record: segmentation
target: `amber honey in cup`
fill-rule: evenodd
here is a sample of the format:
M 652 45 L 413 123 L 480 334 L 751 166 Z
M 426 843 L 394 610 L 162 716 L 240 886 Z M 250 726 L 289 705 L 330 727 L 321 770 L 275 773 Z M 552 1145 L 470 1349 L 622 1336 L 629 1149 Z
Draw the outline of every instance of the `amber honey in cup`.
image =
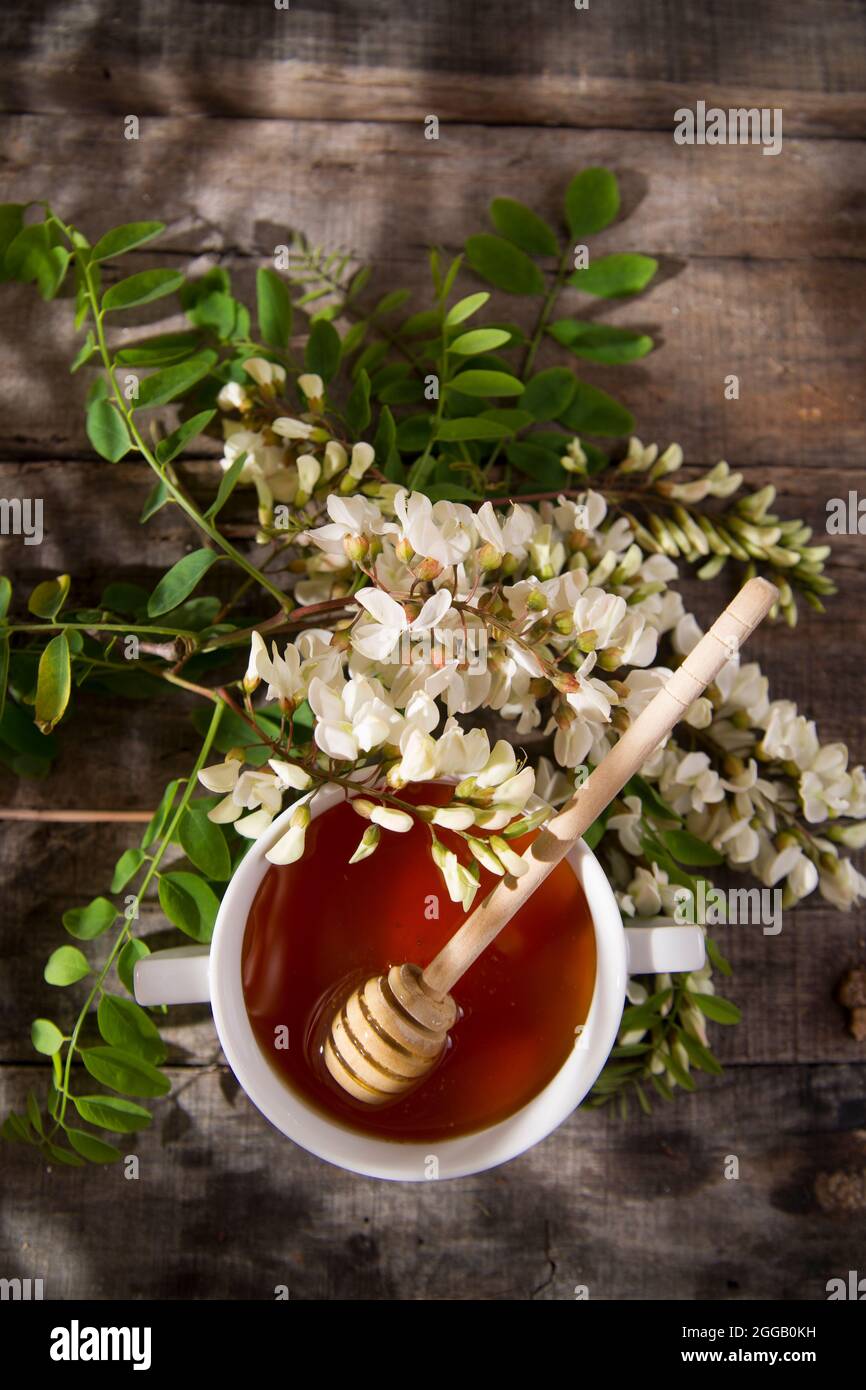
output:
M 434 1142 L 475 1132 L 508 1118 L 535 1097 L 563 1066 L 586 1019 L 592 998 L 596 969 L 595 936 L 584 893 L 567 861 L 559 864 L 461 980 L 453 993 L 461 1011 L 445 1056 L 423 1083 L 396 1101 L 375 1109 L 346 1095 L 330 1077 L 321 1058 L 322 1035 L 336 1001 L 354 985 L 403 961 L 427 964 L 466 918 L 462 906 L 451 902 L 430 855 L 430 831 L 418 821 L 405 835 L 384 831 L 375 854 L 353 865 L 348 864 L 365 824 L 345 801 L 315 818 L 308 829 L 304 857 L 293 865 L 269 867 L 256 893 L 245 930 L 242 965 L 245 1004 L 259 1048 L 285 1082 L 325 1115 L 359 1132 L 394 1141 Z M 429 785 L 402 791 L 403 799 L 440 804 L 450 799 L 451 788 Z M 466 861 L 470 858 L 459 837 L 437 828 L 437 836 Z M 495 885 L 495 876 L 482 869 L 478 900 Z M 522 851 L 528 841 L 512 842 Z

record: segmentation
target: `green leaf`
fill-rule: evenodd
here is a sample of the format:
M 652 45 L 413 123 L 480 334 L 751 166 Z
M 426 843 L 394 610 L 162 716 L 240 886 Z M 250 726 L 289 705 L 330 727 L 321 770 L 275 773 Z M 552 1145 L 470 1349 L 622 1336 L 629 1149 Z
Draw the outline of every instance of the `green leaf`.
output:
M 159 876 L 159 900 L 163 910 L 170 921 L 191 938 L 205 944 L 210 941 L 219 907 L 219 901 L 210 886 L 195 874 L 184 872 L 172 872 Z
M 165 269 L 155 269 L 135 274 L 111 286 L 103 296 L 102 307 L 105 312 L 123 310 L 154 301 L 178 290 L 185 280 L 182 272 Z
M 331 323 L 323 319 L 318 319 L 313 323 L 305 350 L 305 366 L 308 371 L 320 375 L 325 383 L 329 382 L 338 370 L 341 352 L 340 338 L 338 333 Z
M 150 617 L 157 617 L 177 607 L 196 587 L 205 574 L 219 557 L 213 550 L 203 548 L 192 552 L 181 559 L 162 577 L 148 600 L 147 610 Z
M 28 1121 L 12 1111 L 4 1121 L 0 1132 L 6 1141 L 22 1142 L 32 1144 L 37 1142 L 36 1137 L 32 1134 Z
M 191 356 L 201 341 L 201 334 L 188 330 L 157 335 L 137 343 L 128 344 L 117 351 L 115 360 L 120 365 L 158 367 L 174 364 Z
M 723 1068 L 709 1049 L 692 1037 L 684 1028 L 678 1027 L 677 1032 L 678 1039 L 683 1046 L 692 1064 L 704 1071 L 714 1075 L 723 1075 Z
M 56 579 L 43 581 L 33 591 L 28 601 L 28 610 L 36 616 L 43 619 L 52 620 L 56 617 L 65 604 L 70 588 L 71 580 L 69 575 L 59 575 Z
M 138 938 L 132 938 L 124 946 L 118 958 L 116 967 L 118 976 L 121 982 L 132 996 L 134 993 L 134 970 L 136 962 L 151 953 L 146 943 Z
M 509 342 L 511 338 L 510 332 L 498 329 L 488 328 L 471 330 L 461 335 L 448 345 L 448 351 L 459 355 L 470 356 L 491 351 Z
M 563 486 L 566 475 L 557 457 L 551 454 L 549 450 L 528 440 L 513 443 L 506 446 L 506 456 L 511 464 L 532 479 L 542 491 L 554 490 L 559 487 Z
M 557 420 L 567 408 L 575 392 L 576 380 L 569 368 L 551 367 L 537 373 L 526 385 L 521 401 L 521 409 L 525 409 L 538 421 Z
M 97 1011 L 97 1021 L 100 1034 L 106 1043 L 126 1050 L 157 1066 L 165 1060 L 166 1050 L 158 1029 L 144 1010 L 133 1000 L 103 992 Z
M 562 318 L 553 323 L 547 330 L 557 341 L 581 358 L 601 363 L 616 365 L 640 359 L 653 349 L 653 341 L 651 337 L 622 328 Z
M 658 262 L 649 256 L 623 252 L 594 260 L 585 268 L 577 270 L 568 278 L 567 284 L 584 292 L 607 298 L 618 298 L 639 293 L 652 279 L 658 268 Z
M 0 205 L 0 280 L 6 280 L 12 278 L 3 265 L 7 251 L 23 228 L 24 204 L 9 203 Z
M 385 294 L 377 303 L 372 311 L 371 317 L 383 317 L 405 304 L 411 296 L 411 292 L 406 289 L 398 289 Z
M 633 795 L 640 799 L 645 810 L 655 817 L 677 822 L 681 822 L 682 817 L 662 799 L 657 790 L 650 782 L 639 774 L 635 774 L 622 788 L 621 796 Z
M 367 428 L 371 420 L 370 397 L 370 379 L 366 370 L 362 368 L 358 373 L 356 380 L 346 405 L 346 422 L 353 437 L 360 437 Z
M 65 633 L 60 633 L 51 640 L 42 653 L 39 660 L 35 709 L 35 722 L 42 734 L 50 734 L 65 712 L 71 691 L 71 665 L 69 645 Z
M 565 211 L 568 228 L 573 237 L 582 238 L 602 230 L 612 222 L 619 211 L 620 201 L 617 180 L 611 172 L 603 168 L 589 168 L 576 175 L 569 184 L 565 194 Z
M 470 440 L 497 440 L 509 437 L 515 432 L 507 426 L 496 421 L 477 416 L 468 418 L 448 419 L 440 421 L 436 437 L 443 442 L 454 442 Z
M 126 423 L 115 406 L 107 400 L 101 399 L 93 402 L 86 411 L 85 425 L 87 436 L 95 451 L 102 457 L 112 462 L 117 462 L 126 455 L 132 446 Z
M 502 238 L 487 234 L 478 234 L 467 239 L 466 248 L 468 262 L 476 272 L 496 287 L 514 294 L 543 294 L 545 290 L 544 278 L 538 268 L 523 251 Z
M 111 893 L 120 893 L 140 869 L 146 858 L 143 850 L 136 848 L 130 848 L 123 852 L 116 864 L 110 887 Z
M 111 1046 L 83 1048 L 80 1055 L 86 1069 L 97 1081 L 122 1094 L 148 1098 L 164 1095 L 170 1090 L 170 1083 L 167 1077 L 148 1062 L 122 1049 Z
M 5 708 L 10 658 L 10 646 L 8 637 L 0 633 L 0 721 L 2 719 Z
M 730 1025 L 739 1023 L 742 1017 L 740 1009 L 733 1003 L 719 996 L 700 993 L 687 993 L 687 997 L 706 1017 L 719 1024 Z
M 74 374 L 93 357 L 97 350 L 97 344 L 92 330 L 88 330 L 84 342 L 75 357 L 70 367 L 70 374 Z
M 459 374 L 447 384 L 446 389 L 455 390 L 472 397 L 495 397 L 520 395 L 524 389 L 523 381 L 507 373 L 498 371 L 470 369 Z
M 157 221 L 141 221 L 121 225 L 104 234 L 93 248 L 91 254 L 91 261 L 103 261 L 123 254 L 162 234 L 165 230 L 165 224 Z
M 562 425 L 580 435 L 614 436 L 631 435 L 635 429 L 635 421 L 631 412 L 604 391 L 581 381 L 576 381 L 575 393 L 568 408 L 559 418 Z
M 204 350 L 186 361 L 156 372 L 143 380 L 140 385 L 138 398 L 134 405 L 135 410 L 163 406 L 183 394 L 210 372 L 217 359 L 217 354 L 211 350 Z
M 690 866 L 710 866 L 722 864 L 725 857 L 707 843 L 685 830 L 679 829 L 660 830 L 657 833 L 660 840 L 678 862 Z
M 58 1162 L 67 1166 L 84 1167 L 84 1160 L 79 1155 L 49 1141 L 44 1141 L 43 1150 L 52 1162 Z
M 164 465 L 174 459 L 186 446 L 191 439 L 203 432 L 216 413 L 214 409 L 210 409 L 198 413 L 184 422 L 172 433 L 160 442 L 156 448 L 156 457 L 158 462 Z
M 150 822 L 146 828 L 141 841 L 141 848 L 146 851 L 156 839 L 161 835 L 179 787 L 179 782 L 176 778 L 168 784 Z
M 172 501 L 171 493 L 166 482 L 160 477 L 150 491 L 143 507 L 139 520 L 142 525 L 147 521 L 168 502 Z
M 459 483 L 447 481 L 425 486 L 423 490 L 432 501 L 444 500 L 455 501 L 472 501 L 477 502 L 482 500 L 479 493 Z
M 292 326 L 292 306 L 287 285 L 274 269 L 260 268 L 257 272 L 256 281 L 258 322 L 262 339 L 268 346 L 277 349 L 286 349 L 290 338 Z
M 208 819 L 206 811 L 191 806 L 185 812 L 180 822 L 179 835 L 181 845 L 190 860 L 207 878 L 221 882 L 229 879 L 231 872 L 231 860 L 225 837 L 220 827 Z
M 64 1126 L 67 1137 L 71 1145 L 79 1154 L 90 1162 L 99 1163 L 109 1163 L 119 1161 L 122 1156 L 121 1151 L 116 1147 L 85 1131 L 68 1125 Z
M 461 323 L 471 316 L 489 300 L 490 296 L 488 292 L 478 292 L 460 299 L 455 303 L 447 313 L 444 322 L 447 327 L 452 327 Z M 435 314 L 434 313 L 432 327 L 436 327 Z M 403 326 L 405 331 L 410 321 Z
M 45 1055 L 53 1055 L 63 1046 L 64 1036 L 59 1028 L 49 1020 L 41 1018 L 34 1021 L 31 1028 L 31 1040 L 35 1049 Z
M 90 940 L 100 935 L 112 925 L 118 915 L 117 908 L 106 897 L 97 897 L 84 907 L 71 909 L 63 913 L 62 920 L 64 928 L 75 938 L 81 940 Z
M 207 520 L 213 520 L 219 513 L 234 490 L 241 477 L 247 458 L 247 452 L 243 451 L 232 462 L 229 468 L 222 475 L 216 497 L 204 515 Z
M 90 973 L 90 967 L 82 952 L 76 947 L 66 945 L 55 949 L 47 961 L 44 971 L 44 978 L 47 983 L 56 986 L 65 986 L 75 983 Z
M 82 1119 L 91 1124 L 115 1133 L 130 1133 L 144 1128 L 152 1122 L 152 1115 L 147 1109 L 123 1098 L 107 1095 L 94 1094 L 86 1096 L 74 1096 L 73 1101 L 78 1112 Z
M 680 1087 L 688 1091 L 692 1091 L 696 1089 L 694 1080 L 681 1064 L 671 1055 L 664 1053 L 659 1053 L 666 1069 Z
M 0 576 L 0 621 L 6 618 L 10 604 L 12 592 L 12 586 L 10 580 L 5 576 Z
M 548 224 L 530 209 L 518 201 L 505 197 L 494 198 L 490 206 L 490 216 L 498 232 L 524 251 L 537 256 L 556 256 L 559 250 L 556 235 Z

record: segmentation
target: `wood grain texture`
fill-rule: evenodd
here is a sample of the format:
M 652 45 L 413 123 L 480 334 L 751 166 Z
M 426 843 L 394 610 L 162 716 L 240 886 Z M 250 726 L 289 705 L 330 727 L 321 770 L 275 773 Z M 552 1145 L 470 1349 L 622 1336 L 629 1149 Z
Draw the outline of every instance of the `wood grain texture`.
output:
M 625 1125 L 605 1112 L 579 1112 L 535 1149 L 502 1168 L 456 1182 L 378 1183 L 339 1172 L 284 1141 L 251 1106 L 226 1071 L 215 1066 L 173 1071 L 174 1096 L 158 1103 L 152 1131 L 120 1140 L 124 1153 L 139 1156 L 140 1178 L 126 1181 L 121 1169 L 43 1171 L 29 1152 L 17 1146 L 6 1153 L 6 1170 L 16 1196 L 15 1219 L 0 1238 L 0 1259 L 7 1277 L 43 1277 L 46 1298 L 192 1298 L 273 1299 L 276 1285 L 287 1285 L 291 1299 L 573 1300 L 577 1284 L 587 1286 L 590 1299 L 825 1299 L 827 1279 L 847 1275 L 866 1234 L 863 1176 L 866 1165 L 866 1117 L 861 1066 L 743 1067 L 696 1093 Z M 33 1068 L 5 1067 L 0 1076 L 6 1103 L 23 1100 Z M 122 1249 L 106 1237 L 106 1206 L 123 1232 Z M 723 1176 L 729 1155 L 739 1160 L 739 1179 Z
M 169 0 L 119 6 L 111 0 L 7 0 L 1 11 L 0 176 L 4 201 L 45 196 L 93 235 L 116 222 L 163 215 L 167 236 L 108 275 L 152 265 L 225 264 L 249 300 L 255 271 L 296 228 L 373 263 L 372 293 L 401 283 L 425 297 L 429 243 L 457 251 L 498 193 L 524 198 L 555 219 L 565 183 L 580 166 L 608 164 L 621 178 L 624 218 L 593 242 L 596 252 L 644 250 L 663 262 L 656 286 L 633 304 L 588 305 L 610 322 L 650 329 L 661 346 L 636 367 L 583 373 L 632 407 L 643 439 L 682 442 L 688 459 L 744 467 L 750 486 L 773 481 L 782 513 L 804 515 L 822 541 L 828 498 L 863 488 L 863 370 L 866 9 L 856 0 L 716 0 L 672 5 L 623 0 L 577 12 L 568 0 L 402 0 L 293 0 L 289 13 L 234 0 L 193 7 Z M 46 1278 L 47 1297 L 271 1298 L 280 1283 L 297 1299 L 569 1299 L 585 1283 L 592 1298 L 824 1298 L 827 1280 L 860 1266 L 866 1226 L 866 1056 L 848 1034 L 832 992 L 843 970 L 866 959 L 864 913 L 840 914 L 815 902 L 785 916 L 779 937 L 735 926 L 717 932 L 736 974 L 722 987 L 745 1011 L 742 1026 L 712 1031 L 727 1072 L 648 1118 L 582 1111 L 543 1144 L 501 1170 L 448 1184 L 380 1185 L 329 1168 L 280 1138 L 254 1110 L 222 1063 L 207 1009 L 173 1009 L 168 1028 L 174 1095 L 157 1105 L 154 1129 L 125 1145 L 142 1159 L 141 1180 L 127 1183 L 119 1170 L 45 1172 L 25 1149 L 0 1146 L 8 1213 L 0 1240 L 0 1274 Z M 78 601 L 95 602 L 109 577 L 152 583 L 193 541 L 186 523 L 167 507 L 141 532 L 135 522 L 150 481 L 140 465 L 96 463 L 82 430 L 85 375 L 68 377 L 74 345 L 69 304 L 42 305 L 28 289 L 0 287 L 0 497 L 43 496 L 47 531 L 41 548 L 0 538 L 0 567 L 23 591 L 52 573 L 71 571 Z M 45 958 L 62 941 L 61 912 L 105 890 L 116 858 L 137 837 L 128 827 L 0 823 L 0 1092 L 4 1109 L 47 1081 L 26 1036 L 33 1016 L 71 1017 L 77 992 L 51 990 L 41 978 Z M 0 802 L 20 806 L 151 808 L 168 780 L 189 770 L 197 745 L 181 699 L 164 702 L 155 718 L 139 704 L 92 697 L 58 730 L 59 759 L 50 781 L 16 783 L 0 768 Z M 845 739 L 858 762 L 866 756 L 862 645 L 866 590 L 862 536 L 830 537 L 840 592 L 823 618 L 804 612 L 799 629 L 760 630 L 749 647 L 782 696 L 817 718 L 822 739 Z M 709 105 L 782 107 L 785 144 L 777 159 L 752 148 L 678 148 L 671 139 L 675 110 L 702 100 Z M 214 466 L 202 448 L 183 473 L 198 499 L 212 495 Z M 705 622 L 718 608 L 722 585 L 686 585 L 687 598 Z M 157 908 L 145 907 L 140 929 L 155 946 L 177 942 Z M 107 1239 L 103 1212 L 120 1197 L 123 1243 Z M 251 512 L 250 494 L 237 492 L 226 515 L 241 526 Z M 122 116 L 141 116 L 140 141 L 123 140 Z M 740 401 L 723 400 L 724 376 L 740 375 Z M 440 140 L 424 140 L 425 115 L 440 117 Z M 740 1158 L 740 1180 L 723 1179 L 728 1154 Z M 159 322 L 160 304 L 130 323 Z
M 34 111 L 192 112 L 287 119 L 392 120 L 419 122 L 431 111 L 445 121 L 671 129 L 676 108 L 699 97 L 722 107 L 770 104 L 783 107 L 785 126 L 791 133 L 860 135 L 866 114 L 860 57 L 866 37 L 866 21 L 857 0 L 789 4 L 784 0 L 737 0 L 725 5 L 648 5 L 639 0 L 618 0 L 615 9 L 596 3 L 579 12 L 566 0 L 482 0 L 467 6 L 457 0 L 431 5 L 418 0 L 395 7 L 389 0 L 333 0 L 323 5 L 294 0 L 288 12 L 235 0 L 213 0 L 193 18 L 170 0 L 119 9 L 108 0 L 72 0 L 58 7 L 45 0 L 13 0 L 4 7 L 0 39 L 6 57 L 3 101 L 6 109 Z

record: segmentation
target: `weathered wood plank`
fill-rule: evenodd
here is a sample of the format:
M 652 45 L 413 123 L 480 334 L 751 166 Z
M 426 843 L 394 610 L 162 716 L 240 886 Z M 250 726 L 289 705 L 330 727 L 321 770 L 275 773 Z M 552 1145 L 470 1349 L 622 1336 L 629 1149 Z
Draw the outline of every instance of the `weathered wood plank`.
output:
M 676 146 L 667 132 L 569 131 L 509 126 L 492 132 L 477 123 L 441 129 L 438 141 L 425 140 L 422 128 L 361 120 L 347 124 L 319 119 L 292 123 L 169 116 L 144 119 L 138 142 L 124 140 L 122 120 L 85 114 L 60 124 L 53 116 L 1 116 L 5 197 L 19 201 L 49 197 L 62 215 L 96 236 L 112 223 L 160 215 L 169 227 L 158 248 L 187 254 L 194 250 L 268 257 L 294 228 L 319 242 L 399 265 L 424 258 L 429 244 L 456 245 L 467 231 L 482 230 L 490 198 L 504 194 L 524 200 L 559 224 L 564 188 L 577 169 L 598 164 L 613 167 L 622 182 L 622 218 L 593 247 L 641 251 L 674 258 L 698 256 L 768 259 L 864 257 L 866 150 L 865 142 L 786 140 L 781 155 L 766 159 L 756 147 Z M 104 207 L 105 167 L 112 168 L 112 207 Z
M 5 7 L 0 39 L 6 58 L 3 102 L 14 110 L 107 110 L 119 113 L 206 112 L 241 116 L 318 117 L 420 121 L 430 111 L 444 120 L 671 129 L 675 109 L 698 98 L 726 107 L 772 103 L 783 107 L 786 129 L 821 134 L 862 132 L 864 107 L 860 61 L 864 40 L 863 10 L 852 0 L 794 6 L 771 0 L 757 8 L 746 0 L 705 5 L 687 12 L 620 0 L 613 25 L 603 7 L 550 6 L 543 0 L 484 0 L 468 9 L 454 2 L 431 7 L 418 0 L 396 9 L 386 0 L 283 10 L 233 0 L 213 0 L 206 25 L 190 25 L 169 0 L 125 10 L 122 18 L 87 0 L 45 10 L 17 0 Z
M 6 1150 L 7 1179 L 18 1196 L 0 1243 L 6 1277 L 43 1277 L 46 1298 L 194 1298 L 273 1299 L 276 1285 L 288 1285 L 291 1299 L 573 1299 L 577 1285 L 588 1286 L 589 1298 L 825 1299 L 827 1281 L 859 1266 L 865 1228 L 866 1112 L 863 1066 L 738 1068 L 715 1085 L 626 1124 L 609 1112 L 579 1112 L 544 1143 L 502 1168 L 469 1179 L 412 1186 L 371 1182 L 327 1166 L 288 1143 L 262 1119 L 223 1071 L 176 1071 L 177 1096 L 158 1103 L 153 1132 L 129 1137 L 121 1147 L 140 1158 L 139 1180 L 126 1182 L 121 1170 L 45 1170 L 23 1147 Z M 0 1078 L 6 1104 L 22 1102 L 34 1069 L 3 1067 Z M 124 1241 L 107 1241 L 105 1203 L 121 1200 Z M 724 1177 L 729 1155 L 739 1160 L 739 1179 Z

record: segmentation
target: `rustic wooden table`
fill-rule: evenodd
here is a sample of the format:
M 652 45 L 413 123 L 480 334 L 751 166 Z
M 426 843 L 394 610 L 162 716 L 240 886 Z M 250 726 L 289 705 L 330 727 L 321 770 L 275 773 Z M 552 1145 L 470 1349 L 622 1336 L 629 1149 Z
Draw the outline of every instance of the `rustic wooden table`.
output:
M 612 310 L 613 322 L 651 327 L 661 346 L 638 367 L 594 375 L 629 401 L 645 440 L 678 440 L 695 463 L 726 458 L 823 533 L 827 500 L 857 488 L 862 476 L 864 257 L 864 54 L 866 11 L 858 0 L 708 0 L 662 6 L 626 0 L 577 9 L 567 0 L 402 1 L 244 2 L 68 0 L 62 6 L 7 0 L 0 18 L 3 200 L 45 197 L 87 230 L 158 215 L 170 224 L 154 264 L 228 264 L 242 287 L 292 228 L 353 249 L 375 266 L 378 284 L 422 285 L 429 242 L 456 250 L 495 194 L 513 194 L 553 213 L 567 178 L 583 165 L 607 164 L 620 174 L 627 216 L 603 236 L 604 250 L 641 250 L 660 257 L 664 272 L 650 295 Z M 779 938 L 731 928 L 726 943 L 745 1022 L 718 1039 L 726 1074 L 646 1118 L 583 1111 L 519 1161 L 469 1180 L 404 1187 L 355 1179 L 286 1144 L 247 1102 L 221 1060 L 204 1010 L 172 1015 L 173 1089 L 150 1132 L 135 1140 L 141 1178 L 126 1182 L 119 1169 L 43 1171 L 26 1151 L 3 1145 L 1 1276 L 44 1277 L 46 1297 L 270 1298 L 280 1283 L 296 1298 L 569 1298 L 584 1283 L 593 1298 L 819 1298 L 828 1279 L 866 1266 L 866 1059 L 831 995 L 843 968 L 864 959 L 863 914 L 840 915 L 818 901 L 787 919 Z M 23 585 L 64 570 L 94 599 L 108 573 L 152 585 L 187 537 L 165 511 L 141 533 L 135 521 L 148 484 L 137 465 L 95 462 L 82 431 L 81 378 L 68 376 L 72 336 L 67 305 L 41 306 L 31 293 L 4 286 L 0 354 L 0 494 L 44 497 L 47 535 L 41 548 L 2 541 L 0 567 Z M 0 1084 L 9 1103 L 42 1077 L 28 1038 L 30 1020 L 47 1009 L 41 974 L 64 908 L 102 891 L 129 833 L 116 826 L 3 824 Z M 0 778 L 0 801 L 19 807 L 150 807 L 167 779 L 188 767 L 189 727 L 175 710 L 144 721 L 133 704 L 90 703 L 63 735 L 60 767 L 48 784 Z M 833 570 L 842 590 L 825 615 L 755 639 L 777 695 L 793 698 L 860 759 L 866 756 L 862 663 L 866 539 L 833 538 Z M 678 147 L 671 138 L 676 108 L 707 105 L 782 107 L 785 148 L 772 159 L 756 148 Z M 140 117 L 139 142 L 123 140 L 123 117 Z M 724 400 L 727 374 L 740 376 L 740 400 Z M 441 120 L 439 141 L 424 140 L 425 115 Z M 724 1180 L 725 1157 L 739 1157 L 739 1181 Z

